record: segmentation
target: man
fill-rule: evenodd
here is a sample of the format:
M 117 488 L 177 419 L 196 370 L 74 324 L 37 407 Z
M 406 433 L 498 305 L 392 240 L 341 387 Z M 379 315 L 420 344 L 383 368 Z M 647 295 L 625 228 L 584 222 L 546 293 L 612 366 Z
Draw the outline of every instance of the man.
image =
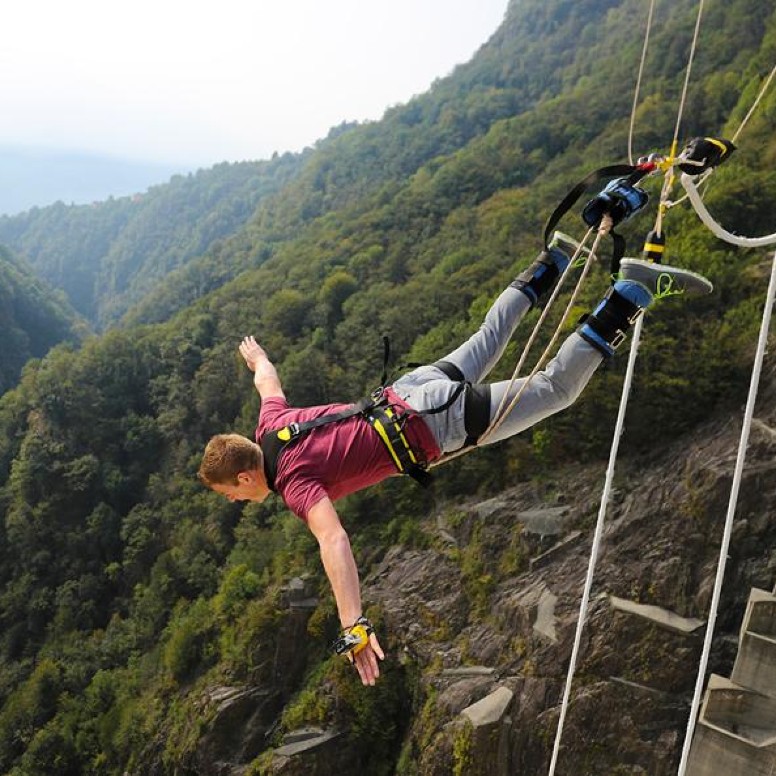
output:
M 323 565 L 332 587 L 344 633 L 342 649 L 354 663 L 364 684 L 373 685 L 379 674 L 378 660 L 385 657 L 371 625 L 362 616 L 358 573 L 349 542 L 333 505 L 334 500 L 405 470 L 420 476 L 430 462 L 477 440 L 499 408 L 509 383 L 481 384 L 500 357 L 520 319 L 550 291 L 570 260 L 557 243 L 548 249 L 497 298 L 477 333 L 441 361 L 408 372 L 380 394 L 377 409 L 368 404 L 362 411 L 305 431 L 304 423 L 335 414 L 347 415 L 350 405 L 332 405 L 299 409 L 289 407 L 276 371 L 263 349 L 252 336 L 244 338 L 238 350 L 254 374 L 254 383 L 262 402 L 255 442 L 235 434 L 213 436 L 207 446 L 199 475 L 204 484 L 231 500 L 263 501 L 274 489 L 290 509 L 306 522 L 318 541 Z M 707 279 L 686 270 L 635 259 L 623 259 L 619 278 L 585 322 L 569 336 L 545 370 L 535 375 L 506 419 L 483 443 L 491 444 L 518 433 L 574 402 L 600 363 L 614 354 L 626 331 L 656 295 L 668 293 L 704 294 L 713 290 Z M 523 387 L 519 379 L 510 390 L 510 398 Z

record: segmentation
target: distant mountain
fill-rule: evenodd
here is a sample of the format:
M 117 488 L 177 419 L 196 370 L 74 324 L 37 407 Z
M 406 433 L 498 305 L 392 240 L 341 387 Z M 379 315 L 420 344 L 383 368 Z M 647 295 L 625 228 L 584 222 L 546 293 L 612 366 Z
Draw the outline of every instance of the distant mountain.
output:
M 296 176 L 308 153 L 276 155 L 272 160 L 257 162 L 223 163 L 185 176 L 177 174 L 166 183 L 151 187 L 142 193 L 83 205 L 68 205 L 61 202 L 42 208 L 35 208 L 15 216 L 0 216 L 0 242 L 28 260 L 38 275 L 53 286 L 63 290 L 77 311 L 102 329 L 116 322 L 126 311 L 159 285 L 166 276 L 243 227 L 264 197 L 277 192 Z
M 56 292 L 36 278 L 31 267 L 0 246 L 0 336 L 0 395 L 15 385 L 24 364 L 31 358 L 44 356 L 50 348 L 62 341 L 76 342 L 82 339 L 87 329 L 65 299 L 61 291 Z
M 8 146 L 0 146 L 0 214 L 13 215 L 32 208 L 45 206 L 61 201 L 67 204 L 82 204 L 145 191 L 149 186 L 167 181 L 172 175 L 190 171 L 185 166 L 179 165 L 145 162 L 84 153 Z

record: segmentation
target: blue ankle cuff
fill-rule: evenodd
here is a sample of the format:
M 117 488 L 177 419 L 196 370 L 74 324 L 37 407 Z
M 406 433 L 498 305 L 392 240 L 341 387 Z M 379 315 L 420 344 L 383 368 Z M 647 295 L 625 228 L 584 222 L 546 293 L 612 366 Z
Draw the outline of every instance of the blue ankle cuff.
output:
M 602 337 L 597 333 L 587 324 L 583 324 L 583 326 L 579 329 L 579 333 L 587 342 L 595 347 L 605 355 L 612 356 L 615 352 L 614 348 Z
M 648 307 L 651 303 L 653 299 L 652 293 L 642 284 L 632 280 L 619 280 L 614 283 L 614 288 L 620 296 L 631 302 L 639 307 L 644 308 Z

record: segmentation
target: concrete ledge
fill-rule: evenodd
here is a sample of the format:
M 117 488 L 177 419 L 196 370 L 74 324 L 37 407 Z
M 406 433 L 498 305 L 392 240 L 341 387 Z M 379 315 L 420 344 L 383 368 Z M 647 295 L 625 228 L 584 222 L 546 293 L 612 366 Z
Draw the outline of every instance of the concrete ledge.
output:
M 505 687 L 500 687 L 481 700 L 464 709 L 461 714 L 469 719 L 475 728 L 496 724 L 504 717 L 513 698 L 513 692 Z
M 320 748 L 341 735 L 339 732 L 327 731 L 309 738 L 305 738 L 282 746 L 275 750 L 274 754 L 280 756 L 290 757 L 315 750 Z
M 688 763 L 687 776 L 771 776 L 776 768 L 776 747 L 757 747 L 726 731 L 699 722 L 696 729 Z
M 583 535 L 581 531 L 574 531 L 565 538 L 554 545 L 545 552 L 529 560 L 529 570 L 533 571 L 545 566 L 562 553 L 574 545 L 581 539 Z
M 483 666 L 472 665 L 470 666 L 463 666 L 443 669 L 440 674 L 443 676 L 466 677 L 481 676 L 491 676 L 497 672 L 495 668 Z
M 746 612 L 742 623 L 739 647 L 731 678 L 736 683 L 770 696 L 776 697 L 776 596 L 770 592 L 755 588 L 751 590 Z
M 728 734 L 732 735 L 753 746 L 760 747 L 776 744 L 776 699 L 760 693 L 717 675 L 711 675 L 699 719 L 700 723 L 711 725 Z
M 649 621 L 663 628 L 682 635 L 690 635 L 703 626 L 706 622 L 693 618 L 684 618 L 669 610 L 657 606 L 641 604 L 609 595 L 610 604 L 614 610 L 633 615 Z

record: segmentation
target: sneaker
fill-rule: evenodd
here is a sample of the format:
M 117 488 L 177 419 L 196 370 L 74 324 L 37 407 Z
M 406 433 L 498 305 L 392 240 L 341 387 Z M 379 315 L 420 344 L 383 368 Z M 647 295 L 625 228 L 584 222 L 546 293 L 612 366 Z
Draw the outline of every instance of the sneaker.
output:
M 591 253 L 588 248 L 580 248 L 580 243 L 570 236 L 562 232 L 556 230 L 553 234 L 552 238 L 548 246 L 549 249 L 558 248 L 568 257 L 572 257 L 579 252 Z
M 694 296 L 709 294 L 713 289 L 711 282 L 701 275 L 692 271 L 667 265 L 634 258 L 623 258 L 620 264 L 620 279 L 637 283 L 646 288 L 655 300 L 674 295 L 683 294 Z

